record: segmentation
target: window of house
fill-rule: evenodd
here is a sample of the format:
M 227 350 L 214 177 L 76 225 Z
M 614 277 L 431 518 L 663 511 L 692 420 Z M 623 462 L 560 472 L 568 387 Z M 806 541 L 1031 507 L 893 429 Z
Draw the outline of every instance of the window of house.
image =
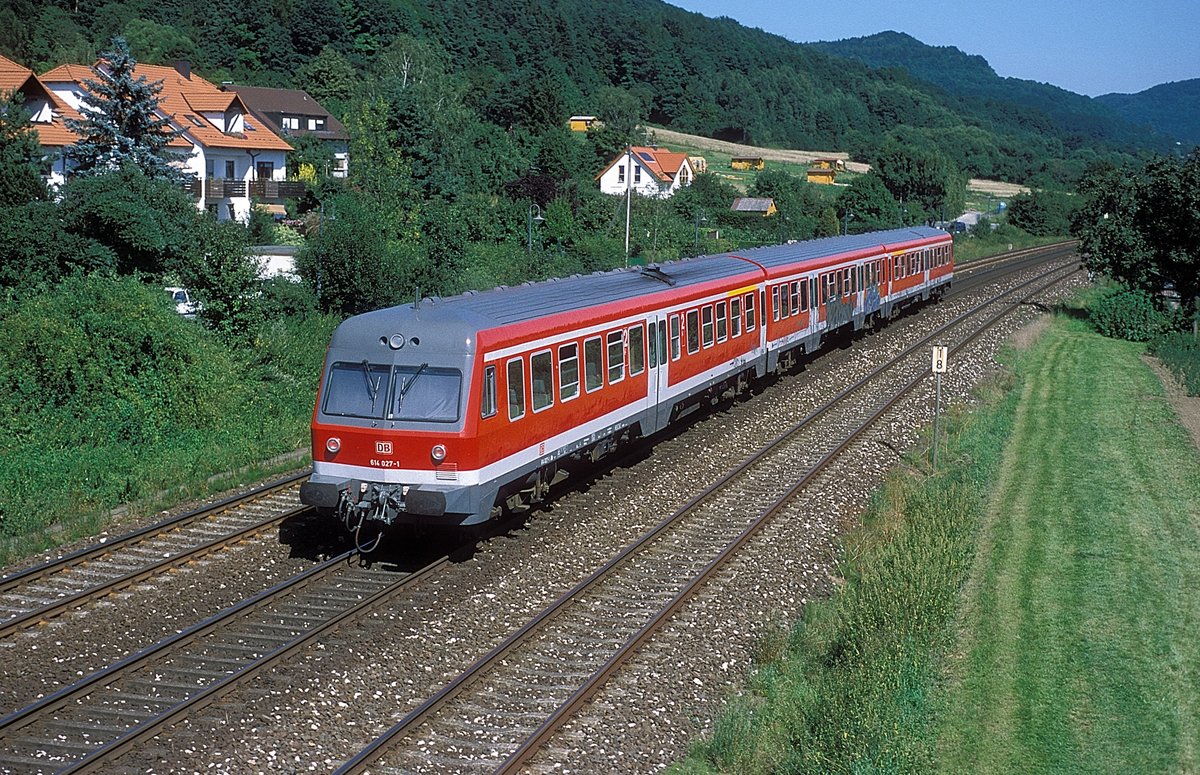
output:
M 261 161 L 256 163 L 256 180 L 272 180 L 274 171 L 274 163 L 267 161 L 268 162 Z
M 632 376 L 644 372 L 645 364 L 644 331 L 640 324 L 629 328 L 629 373 Z
M 496 367 L 493 365 L 485 367 L 484 372 L 482 393 L 481 400 L 481 418 L 487 418 L 497 414 L 496 389 Z
M 326 120 L 323 118 L 309 118 L 307 123 L 309 131 L 324 131 L 326 124 Z
M 728 331 L 727 312 L 727 303 L 723 301 L 716 304 L 716 334 L 718 342 L 724 342 L 727 338 Z
M 603 349 L 600 337 L 595 337 L 586 340 L 584 344 L 584 357 L 585 387 L 588 393 L 603 387 Z
M 707 305 L 702 308 L 702 326 L 703 346 L 706 348 L 712 346 L 714 341 L 714 335 L 713 306 Z
M 551 352 L 547 350 L 532 356 L 531 363 L 532 405 L 534 413 L 540 411 L 550 406 L 553 402 L 553 366 Z
M 687 350 L 689 354 L 693 354 L 699 351 L 699 314 L 698 310 L 691 310 L 686 313 L 687 343 Z
M 300 121 L 299 117 L 291 116 L 282 116 L 280 124 L 282 129 L 287 130 L 299 130 L 300 126 Z
M 621 183 L 625 182 L 626 177 L 625 174 L 625 165 L 621 164 L 623 165 L 618 165 L 618 182 Z
M 510 421 L 521 418 L 525 413 L 524 361 L 518 358 L 510 360 L 507 364 L 507 372 L 508 414 Z
M 558 350 L 559 366 L 559 379 L 560 401 L 567 401 L 577 396 L 579 391 L 579 374 L 578 345 L 573 343 L 560 346 Z
M 623 331 L 615 331 L 607 334 L 607 355 L 608 377 L 609 384 L 620 382 L 624 377 L 624 354 Z
M 730 314 L 731 338 L 735 338 L 739 336 L 741 332 L 741 325 L 742 321 L 741 312 L 741 297 L 736 297 L 730 301 Z
M 670 317 L 670 349 L 672 361 L 678 360 L 681 356 L 681 344 L 680 321 L 678 314 Z
M 236 166 L 234 160 L 226 160 L 224 165 L 225 167 L 225 179 L 232 179 L 236 178 Z
M 642 168 L 639 166 L 635 166 L 633 170 L 634 178 L 634 183 L 640 183 L 642 178 Z

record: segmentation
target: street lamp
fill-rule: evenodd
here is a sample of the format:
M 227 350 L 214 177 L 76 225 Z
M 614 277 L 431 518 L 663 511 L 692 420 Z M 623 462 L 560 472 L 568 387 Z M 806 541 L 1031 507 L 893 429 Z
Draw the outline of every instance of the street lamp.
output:
M 698 248 L 700 227 L 702 224 L 706 224 L 709 221 L 702 211 L 697 211 L 694 218 L 695 230 L 694 247 Z
M 853 212 L 849 210 L 845 210 L 843 218 L 843 235 L 848 235 L 848 223 L 854 216 Z
M 533 225 L 535 221 L 539 224 L 545 222 L 540 206 L 534 203 L 529 206 L 527 217 L 528 241 L 528 246 L 527 251 L 530 256 L 532 255 L 533 240 Z

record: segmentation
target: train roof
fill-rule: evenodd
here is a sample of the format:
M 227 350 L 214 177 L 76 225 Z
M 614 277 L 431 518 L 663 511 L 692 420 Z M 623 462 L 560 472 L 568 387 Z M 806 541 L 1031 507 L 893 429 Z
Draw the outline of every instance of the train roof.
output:
M 377 332 L 402 321 L 419 321 L 427 336 L 435 329 L 450 340 L 459 340 L 465 332 L 492 328 L 661 293 L 745 275 L 756 275 L 758 270 L 744 258 L 768 268 L 941 236 L 947 233 L 928 227 L 914 227 L 871 233 L 826 238 L 679 260 L 644 268 L 634 267 L 467 293 L 452 297 L 423 299 L 418 305 L 408 304 L 361 314 L 344 321 L 335 333 L 333 345 L 377 337 Z

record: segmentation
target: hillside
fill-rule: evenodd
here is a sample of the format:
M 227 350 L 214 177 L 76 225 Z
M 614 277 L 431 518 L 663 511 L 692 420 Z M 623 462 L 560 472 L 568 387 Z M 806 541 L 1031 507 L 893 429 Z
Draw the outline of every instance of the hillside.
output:
M 1172 135 L 1184 145 L 1200 146 L 1200 78 L 1159 85 L 1135 94 L 1114 93 L 1098 96 L 1097 100 L 1131 122 L 1146 124 L 1161 132 Z
M 183 58 L 210 81 L 305 88 L 341 116 L 385 79 L 411 66 L 412 74 L 436 84 L 445 110 L 463 109 L 510 134 L 518 127 L 537 136 L 572 113 L 599 113 L 614 89 L 628 96 L 642 119 L 675 129 L 737 143 L 796 148 L 841 148 L 865 163 L 888 141 L 937 149 L 970 175 L 1045 184 L 1071 183 L 1095 155 L 1126 155 L 1157 146 L 1160 140 L 1114 116 L 1077 111 L 1078 94 L 1023 87 L 1007 101 L 970 97 L 894 68 L 882 69 L 834 55 L 835 49 L 803 45 L 723 19 L 710 19 L 655 0 L 537 0 L 516 4 L 503 0 L 463 0 L 455 4 L 418 0 L 179 0 L 168 3 L 131 5 L 10 0 L 0 52 L 41 72 L 65 61 L 89 61 L 115 31 L 125 34 L 140 61 L 169 64 Z M 969 74 L 967 90 L 991 83 L 985 61 L 961 55 L 956 69 Z
M 866 37 L 810 44 L 819 50 L 860 61 L 873 68 L 901 68 L 916 78 L 934 85 L 957 98 L 964 111 L 985 113 L 1003 127 L 1011 124 L 1040 126 L 1073 142 L 1082 140 L 1110 142 L 1130 148 L 1149 147 L 1159 151 L 1169 150 L 1171 143 L 1167 137 L 1150 135 L 1144 127 L 1147 122 L 1119 113 L 1103 102 L 1045 83 L 999 76 L 982 56 L 967 54 L 952 46 L 930 46 L 906 34 L 889 31 Z

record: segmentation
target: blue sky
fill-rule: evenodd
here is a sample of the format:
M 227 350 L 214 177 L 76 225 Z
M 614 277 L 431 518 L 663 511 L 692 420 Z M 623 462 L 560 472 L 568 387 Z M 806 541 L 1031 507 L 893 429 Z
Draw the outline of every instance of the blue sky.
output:
M 904 32 L 931 46 L 954 46 L 967 53 L 982 55 L 999 75 L 1049 83 L 1091 97 L 1110 92 L 1138 92 L 1164 82 L 1200 78 L 1200 0 L 1090 0 L 1020 0 L 950 3 L 933 0 L 804 0 L 666 0 L 673 5 L 711 17 L 725 16 L 799 42 L 860 37 L 887 30 Z

